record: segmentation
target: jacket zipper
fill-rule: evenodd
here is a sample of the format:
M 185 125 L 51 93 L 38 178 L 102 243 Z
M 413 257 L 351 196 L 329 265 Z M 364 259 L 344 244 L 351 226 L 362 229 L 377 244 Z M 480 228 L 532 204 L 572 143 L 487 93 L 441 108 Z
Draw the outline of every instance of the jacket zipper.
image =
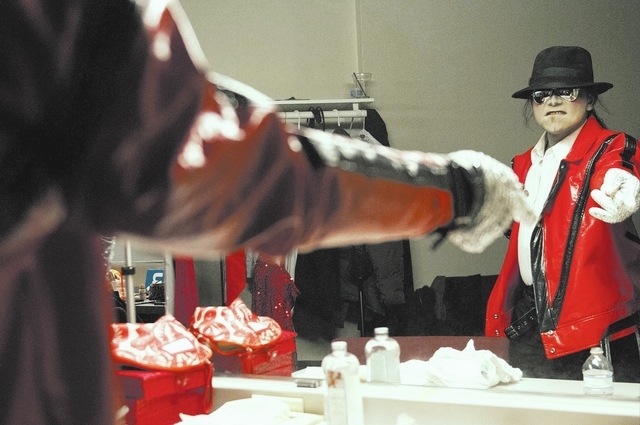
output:
M 546 278 L 544 274 L 542 260 L 542 220 L 539 222 L 531 242 L 533 252 L 532 259 L 534 266 L 534 294 L 540 327 L 540 333 L 556 329 L 558 323 L 568 284 L 569 271 L 571 267 L 575 245 L 590 192 L 590 182 L 595 164 L 603 154 L 617 134 L 614 134 L 606 139 L 589 161 L 585 171 L 585 175 L 572 218 L 564 254 L 558 289 L 550 308 L 548 303 Z M 556 197 L 561 182 L 565 179 L 568 167 L 567 161 L 562 160 L 558 176 L 542 211 L 547 208 L 550 200 Z

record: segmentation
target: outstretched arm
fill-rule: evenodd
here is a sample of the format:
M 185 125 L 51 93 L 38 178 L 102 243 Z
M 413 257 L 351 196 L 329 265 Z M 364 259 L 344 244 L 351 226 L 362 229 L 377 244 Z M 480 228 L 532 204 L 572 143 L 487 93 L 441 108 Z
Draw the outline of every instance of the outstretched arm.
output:
M 294 248 L 309 250 L 321 247 L 419 237 L 440 229 L 457 246 L 472 252 L 480 252 L 504 231 L 514 219 L 529 218 L 519 183 L 509 168 L 485 155 L 469 151 L 448 155 L 401 151 L 369 144 L 314 130 L 296 130 L 281 123 L 268 99 L 241 83 L 220 75 L 208 74 L 203 86 L 203 103 L 189 134 L 174 161 L 169 193 L 163 206 L 163 214 L 147 236 L 161 240 L 176 250 L 197 253 L 234 250 L 242 246 L 270 254 L 283 254 Z M 157 22 L 171 27 L 173 21 L 165 18 Z
M 0 218 L 0 237 L 14 231 L 18 225 L 27 230 L 26 211 L 35 198 L 50 199 L 61 208 L 47 208 L 60 221 L 67 203 L 79 207 L 89 223 L 101 234 L 126 234 L 179 253 L 213 255 L 245 247 L 271 254 L 283 254 L 298 246 L 303 251 L 321 247 L 419 237 L 438 230 L 467 251 L 480 251 L 517 217 L 525 218 L 523 195 L 510 169 L 480 153 L 449 155 L 399 151 L 313 130 L 298 131 L 281 123 L 267 97 L 231 79 L 209 73 L 207 63 L 190 26 L 177 2 L 151 0 L 144 9 L 137 10 L 127 1 L 118 2 L 119 8 L 79 2 L 68 4 L 69 13 L 51 14 L 51 19 L 72 16 L 83 17 L 75 23 L 69 20 L 50 26 L 64 28 L 60 33 L 21 34 L 36 23 L 19 24 L 35 15 L 26 13 L 28 6 L 3 14 L 13 25 L 12 37 L 0 41 L 12 55 L 5 59 L 10 72 L 3 73 L 0 83 L 6 94 L 1 101 L 0 139 L 13 150 L 0 152 L 4 181 L 0 196 L 9 198 L 13 208 Z M 36 63 L 30 74 L 19 71 L 22 63 Z M 23 166 L 25 179 L 11 169 Z

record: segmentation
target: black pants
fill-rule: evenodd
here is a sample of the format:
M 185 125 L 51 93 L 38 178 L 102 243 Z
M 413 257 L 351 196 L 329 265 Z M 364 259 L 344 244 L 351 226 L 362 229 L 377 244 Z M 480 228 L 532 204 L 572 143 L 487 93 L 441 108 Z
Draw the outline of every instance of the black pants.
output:
M 590 354 L 589 349 L 554 359 L 547 359 L 544 351 L 538 326 L 536 325 L 524 334 L 510 340 L 509 351 L 509 363 L 514 367 L 520 368 L 523 372 L 524 377 L 553 379 L 582 380 L 582 365 Z M 611 342 L 610 346 L 615 382 L 627 382 L 640 383 L 640 354 L 635 334 Z M 522 298 L 516 305 L 514 319 L 530 308 L 526 300 Z

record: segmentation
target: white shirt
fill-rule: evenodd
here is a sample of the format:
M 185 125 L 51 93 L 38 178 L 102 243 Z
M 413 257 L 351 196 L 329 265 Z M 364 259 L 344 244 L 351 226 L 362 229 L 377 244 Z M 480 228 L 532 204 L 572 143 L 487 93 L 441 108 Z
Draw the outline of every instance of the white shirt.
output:
M 542 136 L 532 150 L 531 155 L 532 165 L 525 179 L 524 189 L 530 206 L 539 217 L 546 202 L 557 173 L 560 163 L 568 154 L 582 127 L 582 126 L 553 146 L 545 150 L 546 142 L 546 131 Z M 518 237 L 518 258 L 521 277 L 526 285 L 533 284 L 531 261 L 530 242 L 535 223 L 531 224 L 520 223 Z

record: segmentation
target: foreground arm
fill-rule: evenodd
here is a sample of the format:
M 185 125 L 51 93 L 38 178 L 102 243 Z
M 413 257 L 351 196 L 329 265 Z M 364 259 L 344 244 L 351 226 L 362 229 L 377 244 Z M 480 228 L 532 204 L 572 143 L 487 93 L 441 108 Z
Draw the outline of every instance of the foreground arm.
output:
M 417 152 L 405 152 L 365 143 L 318 131 L 295 131 L 281 123 L 269 101 L 253 90 L 229 78 L 212 74 L 203 77 L 203 101 L 190 132 L 174 159 L 167 197 L 162 200 L 162 214 L 144 237 L 159 240 L 174 250 L 194 254 L 234 250 L 242 246 L 270 254 L 284 254 L 294 248 L 309 250 L 321 247 L 419 237 L 438 230 L 449 236 L 450 240 L 468 251 L 481 251 L 507 228 L 514 219 L 527 214 L 517 180 L 509 168 L 482 154 L 468 151 L 450 156 Z M 179 15 L 165 11 L 157 26 L 149 28 L 152 38 L 185 28 L 186 24 L 175 26 Z
M 50 18 L 82 17 L 75 25 L 71 19 L 49 27 L 62 29 L 52 37 L 45 31 L 29 33 L 30 6 L 21 3 L 2 14 L 11 28 L 3 42 L 12 56 L 6 57 L 7 72 L 1 73 L 4 90 L 0 136 L 6 149 L 0 151 L 4 179 L 0 199 L 12 208 L 0 217 L 0 238 L 13 234 L 16 240 L 30 236 L 27 211 L 40 198 L 52 228 L 71 211 L 85 216 L 99 234 L 126 234 L 179 253 L 216 255 L 243 246 L 271 254 L 284 254 L 296 246 L 305 251 L 319 247 L 419 237 L 437 230 L 468 251 L 480 251 L 517 217 L 527 218 L 522 192 L 509 168 L 482 154 L 469 152 L 448 156 L 375 147 L 335 135 L 310 130 L 297 132 L 281 123 L 267 98 L 228 78 L 207 73 L 208 66 L 188 23 L 177 3 L 154 1 L 137 17 L 130 2 L 121 0 L 117 6 L 99 8 L 84 2 L 68 3 L 65 13 L 51 14 Z M 19 68 L 27 62 L 37 64 L 29 74 Z

